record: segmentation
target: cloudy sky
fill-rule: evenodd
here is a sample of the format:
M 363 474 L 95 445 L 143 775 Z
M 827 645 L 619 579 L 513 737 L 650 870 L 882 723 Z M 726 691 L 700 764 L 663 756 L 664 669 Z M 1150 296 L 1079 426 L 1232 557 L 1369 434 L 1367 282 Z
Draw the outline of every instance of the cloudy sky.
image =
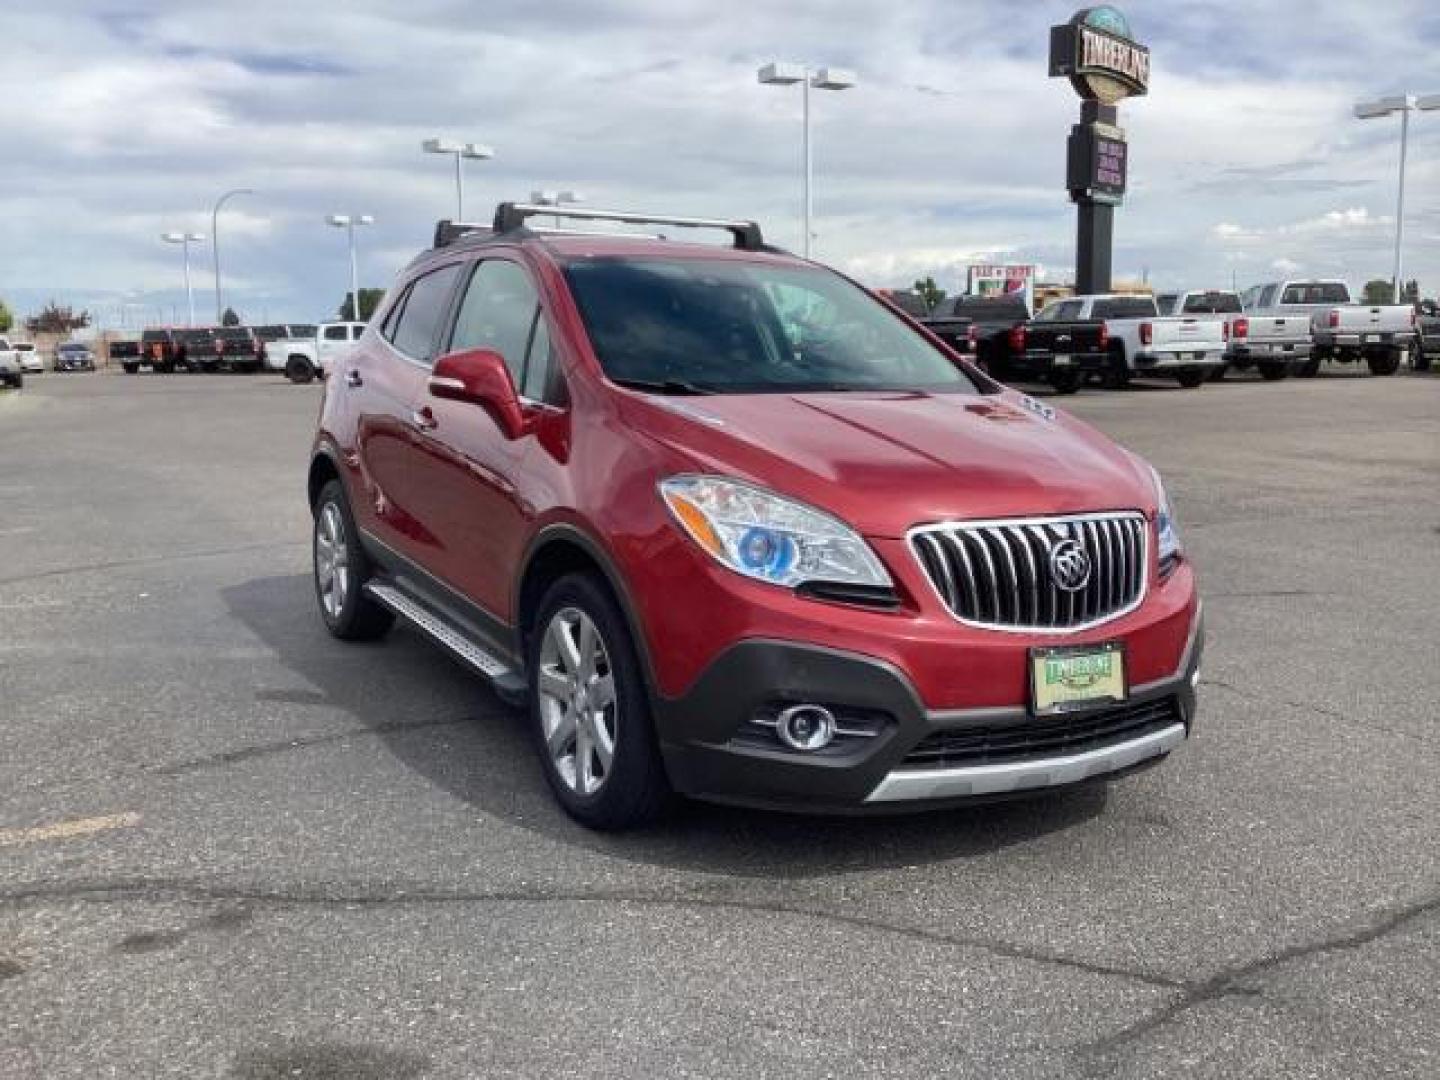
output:
M 757 218 L 780 244 L 799 247 L 799 92 L 756 85 L 756 65 L 781 58 L 854 68 L 859 88 L 815 95 L 817 255 L 876 285 L 900 285 L 929 272 L 951 289 L 971 260 L 1037 261 L 1063 279 L 1073 260 L 1074 213 L 1063 192 L 1065 135 L 1079 108 L 1067 82 L 1046 78 L 1047 27 L 1068 18 L 1076 5 L 1028 0 L 414 0 L 213 0 L 198 2 L 1 0 L 0 296 L 23 313 L 53 296 L 133 325 L 184 310 L 180 251 L 158 241 L 162 230 L 211 231 L 209 207 L 223 190 L 245 186 L 258 193 L 231 201 L 219 219 L 227 297 L 249 320 L 325 317 L 349 285 L 343 233 L 323 224 L 327 212 L 374 213 L 377 224 L 362 233 L 362 284 L 383 286 L 453 208 L 453 179 L 445 160 L 420 154 L 421 139 L 442 134 L 493 144 L 496 160 L 469 163 L 467 193 L 474 209 L 541 188 L 577 188 L 595 205 Z M 1135 0 L 1122 6 L 1153 55 L 1152 94 L 1121 108 L 1131 144 L 1131 192 L 1117 219 L 1116 272 L 1164 286 L 1247 283 L 1293 272 L 1356 280 L 1390 274 L 1399 120 L 1356 122 L 1349 113 L 1355 99 L 1402 91 L 1440 93 L 1440 8 L 1433 0 L 1292 2 Z M 1440 290 L 1440 112 L 1416 115 L 1410 148 L 1407 266 L 1431 295 Z M 197 309 L 214 309 L 209 245 L 196 252 Z

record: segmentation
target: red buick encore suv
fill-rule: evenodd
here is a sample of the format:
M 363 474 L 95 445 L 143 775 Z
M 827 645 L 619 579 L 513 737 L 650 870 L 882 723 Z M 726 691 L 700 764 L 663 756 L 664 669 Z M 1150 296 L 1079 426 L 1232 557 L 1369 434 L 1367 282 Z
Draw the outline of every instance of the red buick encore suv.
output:
M 591 827 L 620 828 L 654 818 L 671 794 L 800 810 L 851 811 L 940 806 L 1109 779 L 1162 759 L 1190 734 L 1203 640 L 1201 605 L 1164 488 L 1154 469 L 1081 422 L 992 380 L 886 302 L 836 272 L 766 246 L 755 224 L 562 209 L 568 219 L 728 230 L 731 245 L 544 229 L 526 223 L 557 208 L 502 204 L 490 229 L 440 223 L 435 245 L 403 271 L 364 335 L 328 378 L 308 476 L 316 593 L 326 626 L 340 639 L 376 638 L 400 616 L 487 678 L 502 698 L 525 706 L 546 779 L 566 811 Z

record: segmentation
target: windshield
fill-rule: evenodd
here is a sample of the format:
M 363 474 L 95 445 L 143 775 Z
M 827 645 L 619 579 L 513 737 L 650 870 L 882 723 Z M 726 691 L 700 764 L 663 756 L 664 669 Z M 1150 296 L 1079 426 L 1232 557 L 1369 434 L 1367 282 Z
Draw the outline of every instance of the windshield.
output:
M 572 260 L 564 271 L 605 374 L 618 383 L 670 393 L 746 393 L 867 390 L 941 390 L 976 393 L 976 386 L 961 368 L 872 296 L 835 274 L 821 269 L 710 259 L 603 257 Z
M 72 353 L 76 352 L 83 353 L 88 351 L 88 346 L 80 344 L 63 344 L 59 346 L 58 351 L 63 352 Z M 28 347 L 33 349 L 33 346 Z
M 1280 303 L 1294 305 L 1325 304 L 1347 304 L 1350 299 L 1347 286 L 1342 283 L 1326 283 L 1296 284 L 1285 286 Z

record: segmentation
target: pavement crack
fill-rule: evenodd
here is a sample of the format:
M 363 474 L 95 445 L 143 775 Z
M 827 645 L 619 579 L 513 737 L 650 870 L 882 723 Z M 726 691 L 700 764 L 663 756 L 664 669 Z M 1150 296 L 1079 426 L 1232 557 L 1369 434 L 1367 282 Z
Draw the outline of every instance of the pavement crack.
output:
M 1203 980 L 1184 983 L 1180 994 L 1168 1005 L 1105 1037 L 1085 1044 L 1077 1049 L 1086 1056 L 1099 1059 L 1114 1054 L 1193 1009 L 1225 998 L 1262 996 L 1263 991 L 1253 980 L 1293 962 L 1324 954 L 1354 950 L 1384 938 L 1431 914 L 1440 911 L 1440 894 L 1389 911 L 1368 925 L 1286 948 L 1243 964 L 1227 968 Z
M 987 936 L 956 935 L 863 915 L 851 914 L 812 904 L 791 904 L 757 898 L 720 896 L 695 892 L 668 896 L 632 890 L 521 888 L 474 891 L 437 890 L 423 885 L 391 884 L 385 887 L 298 884 L 284 887 L 215 883 L 186 879 L 133 879 L 116 881 L 75 881 L 0 890 L 0 906 L 27 906 L 57 901 L 104 903 L 140 902 L 237 903 L 260 906 L 315 906 L 348 909 L 435 905 L 476 905 L 510 903 L 623 903 L 660 908 L 692 908 L 817 919 L 871 933 L 882 933 L 948 947 L 980 951 L 993 956 L 1108 978 L 1120 978 L 1165 991 L 1184 990 L 1184 981 L 1142 970 L 1084 960 Z
M 161 555 L 98 562 L 0 578 L 0 585 L 16 584 L 75 574 L 152 565 L 161 565 L 183 560 L 212 558 L 255 551 L 266 551 L 308 546 L 308 541 L 271 541 L 202 550 L 172 552 Z
M 211 768 L 222 768 L 245 761 L 273 756 L 307 748 L 347 741 L 359 737 L 380 736 L 414 730 L 458 725 L 470 722 L 468 718 L 414 721 L 396 721 L 316 735 L 242 747 L 192 759 L 149 767 L 145 771 L 152 774 L 164 776 L 175 776 Z

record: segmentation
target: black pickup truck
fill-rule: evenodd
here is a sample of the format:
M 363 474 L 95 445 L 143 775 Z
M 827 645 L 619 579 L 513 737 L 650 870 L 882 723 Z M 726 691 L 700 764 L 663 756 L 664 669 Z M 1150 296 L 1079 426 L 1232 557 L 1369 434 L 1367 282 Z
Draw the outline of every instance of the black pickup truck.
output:
M 141 364 L 149 364 L 154 372 L 168 373 L 184 363 L 183 349 L 178 344 L 175 332 L 167 328 L 148 328 L 142 332 L 138 355 L 129 359 L 122 358 L 123 370 L 128 374 L 137 373 Z
M 252 328 L 239 326 L 228 326 L 212 330 L 217 363 L 231 371 L 250 374 L 260 371 L 263 367 L 265 355 L 265 345 Z
M 1103 375 L 1111 368 L 1110 342 L 1104 318 L 1081 319 L 1085 301 L 1061 299 L 1049 304 L 1018 331 L 1007 361 L 1012 376 L 1026 377 L 1049 383 L 1059 394 L 1074 393 L 1091 373 Z
M 1023 328 L 1030 317 L 1026 302 L 1019 296 L 960 296 L 942 303 L 939 309 L 922 323 L 962 353 L 974 358 L 980 367 L 1000 379 L 1010 378 L 1021 366 L 1013 361 L 1025 347 Z

